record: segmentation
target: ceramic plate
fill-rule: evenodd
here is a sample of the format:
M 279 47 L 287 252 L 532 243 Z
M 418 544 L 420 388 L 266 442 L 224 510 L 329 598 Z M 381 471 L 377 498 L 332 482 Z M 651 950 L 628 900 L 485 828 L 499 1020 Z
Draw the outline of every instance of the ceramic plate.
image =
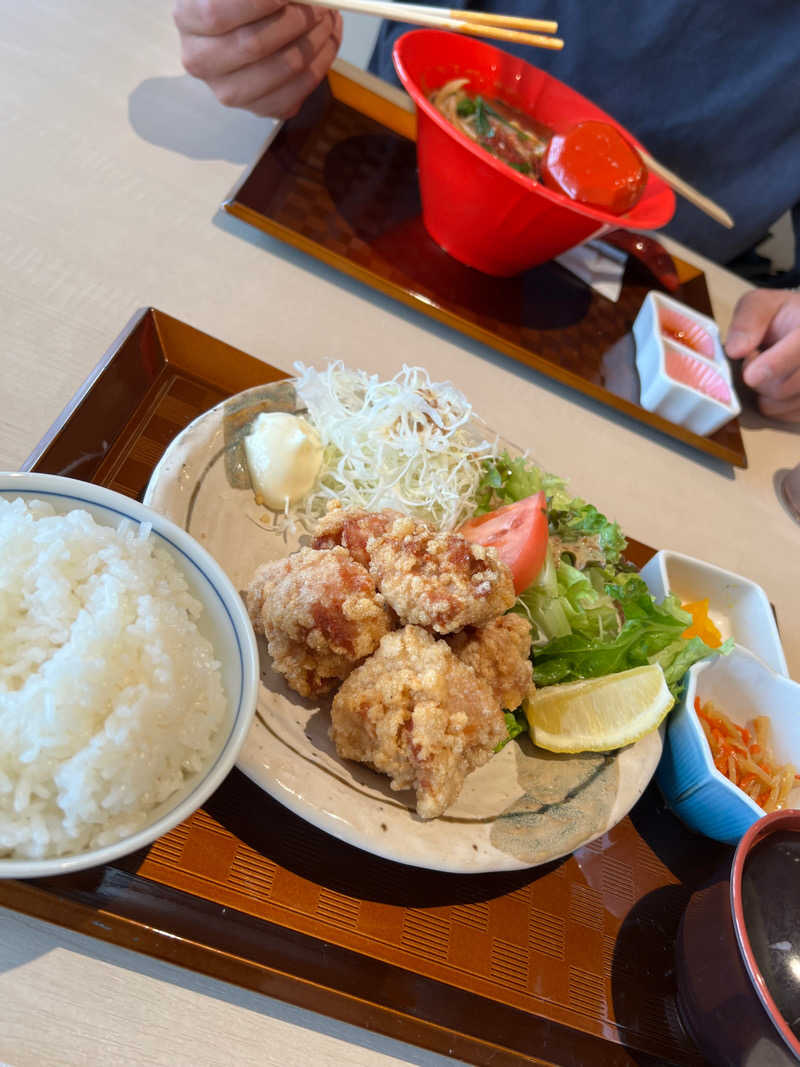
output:
M 416 817 L 413 792 L 391 792 L 387 779 L 362 765 L 339 759 L 328 736 L 329 700 L 308 701 L 295 694 L 272 669 L 264 642 L 260 639 L 261 681 L 256 719 L 238 759 L 238 767 L 270 795 L 307 821 L 340 839 L 382 857 L 421 867 L 459 873 L 476 873 L 528 868 L 559 858 L 603 834 L 627 814 L 649 783 L 661 755 L 662 738 L 658 731 L 613 755 L 554 756 L 537 750 L 526 741 L 510 743 L 486 765 L 469 776 L 458 800 L 441 818 L 427 822 Z M 153 473 L 144 501 L 184 528 L 214 556 L 241 592 L 258 565 L 294 551 L 305 539 L 303 528 L 276 524 L 274 514 L 254 502 L 241 441 L 255 416 L 262 411 L 299 411 L 292 381 L 281 381 L 239 393 L 199 417 L 173 440 Z

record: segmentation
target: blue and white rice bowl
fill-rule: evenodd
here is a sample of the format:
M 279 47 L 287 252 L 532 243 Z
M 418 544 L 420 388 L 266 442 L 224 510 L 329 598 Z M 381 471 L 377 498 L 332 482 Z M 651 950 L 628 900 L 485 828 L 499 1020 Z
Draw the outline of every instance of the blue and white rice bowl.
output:
M 209 706 L 217 693 L 213 731 L 209 726 L 202 747 L 198 744 L 195 758 L 179 765 L 184 773 L 169 796 L 157 796 L 157 802 L 146 803 L 147 793 L 142 794 L 141 807 L 130 819 L 131 831 L 118 839 L 105 841 L 102 833 L 92 835 L 92 845 L 75 849 L 58 840 L 51 854 L 33 847 L 13 847 L 14 817 L 25 805 L 25 788 L 14 789 L 13 773 L 3 775 L 0 763 L 0 877 L 27 878 L 58 875 L 106 863 L 144 847 L 190 816 L 223 781 L 232 768 L 252 723 L 256 703 L 259 672 L 257 649 L 252 627 L 239 594 L 223 570 L 193 538 L 169 520 L 136 501 L 99 486 L 59 476 L 17 472 L 0 474 L 0 498 L 5 501 L 42 501 L 61 515 L 83 510 L 94 520 L 82 519 L 88 529 L 95 525 L 125 529 L 137 552 L 145 539 L 154 557 L 174 579 L 148 594 L 157 608 L 159 596 L 165 611 L 178 588 L 180 602 L 199 602 L 200 610 L 190 636 L 209 671 Z M 182 735 L 188 721 L 180 707 L 175 712 L 173 699 L 160 697 L 166 709 L 164 743 L 171 743 L 176 732 Z M 8 694 L 0 684 L 0 737 Z M 154 654 L 160 647 L 161 631 L 152 633 Z M 6 805 L 5 840 L 3 844 L 3 791 Z M 88 662 L 78 669 L 79 676 L 90 671 Z M 41 728 L 46 735 L 48 719 L 45 714 Z M 110 745 L 108 729 L 100 741 Z M 102 728 L 91 738 L 94 743 L 103 733 Z M 36 737 L 30 752 L 41 747 Z M 105 663 L 113 671 L 118 661 Z M 18 630 L 6 631 L 16 640 Z M 18 760 L 33 758 L 27 751 Z M 168 663 L 164 677 L 170 685 Z M 13 688 L 25 688 L 25 679 Z M 43 796 L 55 792 L 43 787 Z

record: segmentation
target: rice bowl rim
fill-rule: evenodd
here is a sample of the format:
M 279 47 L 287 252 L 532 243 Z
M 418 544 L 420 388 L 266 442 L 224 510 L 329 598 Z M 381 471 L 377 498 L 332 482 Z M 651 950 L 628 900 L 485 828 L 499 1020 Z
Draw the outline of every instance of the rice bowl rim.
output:
M 201 602 L 212 623 L 210 640 L 217 660 L 224 666 L 220 644 L 221 628 L 207 609 L 212 602 L 222 609 L 222 617 L 238 653 L 238 664 L 233 664 L 239 686 L 237 696 L 225 692 L 227 712 L 232 723 L 224 742 L 215 744 L 216 757 L 211 765 L 197 774 L 194 786 L 167 811 L 132 834 L 110 845 L 62 856 L 34 859 L 0 857 L 0 878 L 30 878 L 55 876 L 105 864 L 147 846 L 190 816 L 213 793 L 232 769 L 249 730 L 255 713 L 260 672 L 256 640 L 244 603 L 231 580 L 209 553 L 189 534 L 160 513 L 113 490 L 64 476 L 30 472 L 0 472 L 0 496 L 10 500 L 18 497 L 47 500 L 54 504 L 59 514 L 82 507 L 97 509 L 118 519 L 127 519 L 137 524 L 149 523 L 153 533 L 172 550 L 171 557 L 187 579 L 193 573 L 200 581 L 190 584 L 190 594 Z M 95 517 L 99 525 L 113 526 L 113 520 L 107 522 Z M 57 504 L 58 499 L 70 506 L 62 509 Z M 170 804 L 167 798 L 155 810 Z

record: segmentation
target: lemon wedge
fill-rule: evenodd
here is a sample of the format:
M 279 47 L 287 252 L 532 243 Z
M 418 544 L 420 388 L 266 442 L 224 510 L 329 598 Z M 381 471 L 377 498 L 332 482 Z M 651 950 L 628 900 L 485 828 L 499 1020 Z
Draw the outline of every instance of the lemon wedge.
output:
M 657 728 L 675 702 L 667 686 L 661 666 L 654 664 L 635 668 L 616 674 L 537 689 L 527 698 L 523 705 L 533 741 L 539 747 L 553 752 L 572 753 L 588 751 L 610 751 L 630 744 Z

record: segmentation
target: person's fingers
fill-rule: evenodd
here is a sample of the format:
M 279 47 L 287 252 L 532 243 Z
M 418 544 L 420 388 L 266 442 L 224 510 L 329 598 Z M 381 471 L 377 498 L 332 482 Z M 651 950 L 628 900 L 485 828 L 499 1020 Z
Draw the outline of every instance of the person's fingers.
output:
M 338 51 L 341 41 L 340 35 L 333 35 L 303 73 L 292 79 L 275 92 L 253 103 L 248 110 L 260 116 L 286 119 L 293 117 L 300 109 L 303 103 L 324 78 Z
M 338 50 L 341 35 L 339 15 L 327 13 L 325 17 L 310 30 L 273 55 L 218 79 L 209 79 L 208 83 L 224 106 L 244 108 L 258 115 L 280 118 L 290 117 L 324 77 Z
M 765 340 L 767 344 L 771 344 L 793 330 L 800 329 L 800 292 L 784 290 L 785 296 L 772 321 Z
M 175 0 L 173 11 L 173 18 L 180 33 L 216 37 L 230 32 L 243 25 L 257 21 L 273 13 L 282 6 L 285 0 Z
M 275 53 L 311 29 L 325 17 L 325 9 L 296 4 L 287 4 L 268 17 L 239 27 L 219 37 L 185 35 L 181 41 L 183 66 L 189 74 L 207 81 L 247 67 Z
M 759 398 L 758 407 L 765 416 L 785 422 L 800 422 L 800 394 L 786 399 L 775 399 L 768 397 Z
M 743 370 L 743 378 L 746 384 L 764 395 L 775 397 L 789 396 L 790 382 L 800 374 L 800 328 L 796 328 L 786 334 L 769 347 L 756 355 L 746 360 Z M 800 393 L 800 384 L 793 390 Z
M 288 82 L 302 76 L 311 67 L 319 53 L 329 41 L 331 36 L 331 20 L 326 17 L 316 24 L 307 32 L 272 54 L 256 62 L 222 77 L 208 79 L 208 83 L 223 106 L 253 110 L 255 104 L 260 107 L 265 98 L 273 96 Z
M 740 299 L 734 311 L 725 344 L 725 350 L 728 356 L 733 359 L 743 358 L 758 348 L 764 339 L 773 317 L 785 298 L 785 294 L 778 290 L 753 290 Z

